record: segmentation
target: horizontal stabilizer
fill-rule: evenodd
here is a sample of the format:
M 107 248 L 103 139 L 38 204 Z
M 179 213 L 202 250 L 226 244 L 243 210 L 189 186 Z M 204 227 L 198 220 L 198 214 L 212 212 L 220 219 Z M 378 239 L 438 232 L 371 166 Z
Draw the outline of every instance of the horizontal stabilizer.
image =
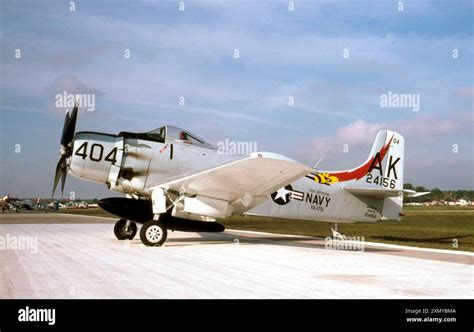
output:
M 431 192 L 417 192 L 413 190 L 403 189 L 404 197 L 418 197 L 426 195 L 431 194 Z
M 377 188 L 362 188 L 348 187 L 344 187 L 345 190 L 355 195 L 373 197 L 377 198 L 394 197 L 398 197 L 402 192 L 404 197 L 418 197 L 430 194 L 430 192 L 417 192 L 413 190 L 404 189 L 402 190 L 397 189 Z
M 402 190 L 397 189 L 375 188 L 360 188 L 348 187 L 344 187 L 345 190 L 355 195 L 373 197 L 377 198 L 394 197 L 398 197 L 402 191 Z

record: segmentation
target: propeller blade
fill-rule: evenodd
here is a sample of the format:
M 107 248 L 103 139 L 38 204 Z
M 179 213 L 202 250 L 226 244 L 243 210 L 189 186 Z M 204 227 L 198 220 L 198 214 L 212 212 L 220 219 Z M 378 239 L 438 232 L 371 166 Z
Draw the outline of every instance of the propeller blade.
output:
M 61 145 L 66 146 L 71 142 L 74 136 L 77 117 L 77 113 L 78 109 L 77 105 L 75 105 L 71 113 L 68 112 L 65 119 L 63 128 L 63 132 L 61 138 Z
M 64 191 L 65 184 L 67 173 L 67 167 L 66 158 L 60 158 L 62 159 L 61 168 L 61 198 L 62 198 Z
M 54 197 L 54 193 L 58 183 L 61 176 L 62 163 L 63 159 L 62 157 L 58 162 L 56 169 L 52 194 L 51 196 Z
M 63 143 L 64 139 L 67 129 L 68 125 L 70 121 L 70 112 L 68 111 L 65 116 L 64 124 L 63 125 L 63 129 L 61 137 L 61 144 L 64 145 Z
M 78 107 L 76 103 L 73 109 L 71 112 L 67 112 L 64 120 L 63 129 L 61 137 L 61 156 L 56 167 L 56 169 L 53 187 L 52 193 L 52 197 L 54 197 L 54 193 L 58 184 L 61 178 L 61 199 L 63 194 L 64 190 L 67 173 L 67 158 L 71 156 L 72 150 L 72 146 L 70 145 L 74 137 L 77 117 Z

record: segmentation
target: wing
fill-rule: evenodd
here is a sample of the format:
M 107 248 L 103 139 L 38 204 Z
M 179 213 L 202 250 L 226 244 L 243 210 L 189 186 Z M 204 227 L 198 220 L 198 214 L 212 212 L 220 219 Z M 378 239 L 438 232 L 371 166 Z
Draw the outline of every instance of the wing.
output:
M 273 192 L 314 171 L 312 168 L 281 155 L 264 152 L 260 153 L 254 153 L 236 160 L 208 169 L 183 176 L 177 179 L 157 184 L 149 188 L 150 193 L 157 187 L 184 193 L 188 196 L 198 195 L 198 196 L 225 202 L 234 208 L 238 206 L 244 210 L 250 209 L 263 201 Z

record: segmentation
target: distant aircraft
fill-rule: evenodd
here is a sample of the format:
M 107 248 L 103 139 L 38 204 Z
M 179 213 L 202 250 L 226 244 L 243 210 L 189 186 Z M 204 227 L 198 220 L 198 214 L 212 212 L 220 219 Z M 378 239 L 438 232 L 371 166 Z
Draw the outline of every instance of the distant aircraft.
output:
M 361 165 L 353 169 L 341 171 L 320 171 L 276 153 L 260 152 L 237 156 L 219 153 L 216 148 L 201 138 L 181 128 L 168 126 L 141 133 L 121 132 L 117 135 L 86 131 L 74 133 L 78 111 L 77 106 L 66 114 L 61 141 L 60 159 L 57 165 L 52 196 L 60 179 L 62 196 L 67 173 L 84 180 L 106 184 L 110 190 L 125 193 L 126 197 L 114 197 L 100 200 L 99 205 L 105 210 L 121 218 L 114 227 L 114 232 L 118 240 L 133 239 L 137 232 L 137 223 L 142 223 L 140 238 L 146 246 L 160 246 L 165 242 L 168 230 L 212 232 L 224 231 L 224 226 L 216 222 L 216 218 L 225 218 L 233 214 L 245 214 L 288 219 L 321 221 L 335 223 L 374 222 L 385 219 L 401 220 L 403 195 L 414 196 L 416 192 L 403 190 L 404 139 L 399 133 L 384 130 L 378 133 L 368 159 Z M 337 227 L 332 227 L 333 235 L 338 237 Z
M 10 210 L 11 204 L 9 203 L 13 201 L 11 200 L 16 200 L 9 197 L 9 195 L 3 196 L 5 197 L 0 198 L 0 205 L 2 209 L 2 213 L 3 212 Z
M 27 199 L 12 198 L 8 195 L 7 195 L 2 198 L 0 198 L 0 205 L 2 208 L 2 212 L 7 212 L 5 211 L 13 210 L 16 212 L 20 212 L 24 210 L 32 211 L 38 209 L 39 203 L 39 198 L 34 201 Z
M 58 200 L 56 200 L 46 205 L 45 209 L 50 209 L 54 211 L 58 211 L 60 207 L 61 208 L 65 208 L 66 207 L 62 204 L 60 204 Z

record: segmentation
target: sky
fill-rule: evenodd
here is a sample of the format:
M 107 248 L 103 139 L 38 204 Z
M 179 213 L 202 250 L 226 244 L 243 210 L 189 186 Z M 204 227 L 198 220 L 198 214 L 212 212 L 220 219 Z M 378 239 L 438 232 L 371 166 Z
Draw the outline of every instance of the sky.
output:
M 256 142 L 258 150 L 279 153 L 310 165 L 323 158 L 318 168 L 333 170 L 352 168 L 366 160 L 377 131 L 384 129 L 397 131 L 405 137 L 405 181 L 430 188 L 451 189 L 474 189 L 473 106 L 473 1 L 292 1 L 184 1 L 184 11 L 179 1 L 35 1 L 2 0 L 0 23 L 0 195 L 8 194 L 19 197 L 48 197 L 51 192 L 56 163 L 59 158 L 60 138 L 66 108 L 56 107 L 56 96 L 64 92 L 94 95 L 95 110 L 80 109 L 76 129 L 115 133 L 122 131 L 143 132 L 168 124 L 185 128 L 214 144 L 227 140 L 238 142 Z M 115 196 L 103 185 L 81 181 L 68 175 L 65 192 L 84 198 Z M 418 112 L 411 107 L 380 107 L 381 96 L 389 93 L 419 96 L 420 103 Z

